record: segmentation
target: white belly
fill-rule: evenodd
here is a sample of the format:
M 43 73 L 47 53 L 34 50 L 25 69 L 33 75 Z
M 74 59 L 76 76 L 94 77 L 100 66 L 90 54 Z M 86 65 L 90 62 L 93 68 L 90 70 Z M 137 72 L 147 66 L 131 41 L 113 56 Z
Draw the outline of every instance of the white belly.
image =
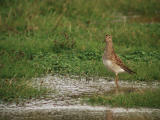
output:
M 123 72 L 125 72 L 121 67 L 114 63 L 110 60 L 103 60 L 103 64 L 109 69 L 117 74 Z

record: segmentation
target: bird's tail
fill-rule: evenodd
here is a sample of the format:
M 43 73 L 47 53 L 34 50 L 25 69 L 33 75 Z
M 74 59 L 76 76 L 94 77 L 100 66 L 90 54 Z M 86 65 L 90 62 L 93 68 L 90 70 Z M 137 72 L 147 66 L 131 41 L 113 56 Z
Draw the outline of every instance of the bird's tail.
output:
M 136 72 L 132 71 L 132 70 L 128 68 L 124 70 L 126 71 L 130 74 L 136 74 Z
M 126 66 L 122 66 L 124 70 L 130 74 L 135 74 L 137 73 L 131 70 L 131 69 Z

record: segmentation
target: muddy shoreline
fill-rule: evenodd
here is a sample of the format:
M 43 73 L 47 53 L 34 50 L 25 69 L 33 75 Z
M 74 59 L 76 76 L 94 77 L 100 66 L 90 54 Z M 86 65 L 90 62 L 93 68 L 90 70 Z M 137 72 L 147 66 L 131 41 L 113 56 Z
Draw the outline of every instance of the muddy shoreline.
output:
M 49 88 L 54 91 L 45 98 L 28 100 L 27 102 L 21 104 L 11 103 L 10 104 L 4 103 L 0 104 L 0 120 L 23 120 L 21 119 L 28 120 L 140 120 L 160 120 L 160 109 L 140 108 L 114 108 L 107 106 L 89 106 L 82 102 L 81 96 L 85 95 L 89 96 L 95 94 L 103 94 L 112 90 L 116 87 L 112 78 L 91 78 L 88 80 L 85 78 L 68 77 L 60 76 L 53 76 L 49 75 L 42 78 L 33 79 L 33 86 L 38 88 L 43 87 Z M 120 81 L 120 86 L 124 88 L 141 89 L 146 88 L 154 88 L 159 87 L 159 83 L 153 83 L 149 84 L 144 82 L 134 82 Z

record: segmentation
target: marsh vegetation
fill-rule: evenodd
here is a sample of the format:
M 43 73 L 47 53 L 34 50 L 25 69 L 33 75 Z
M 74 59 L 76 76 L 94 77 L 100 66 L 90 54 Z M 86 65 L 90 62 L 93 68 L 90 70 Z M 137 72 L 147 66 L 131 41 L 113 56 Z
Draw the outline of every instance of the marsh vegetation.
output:
M 113 37 L 114 47 L 116 52 L 127 65 L 137 72 L 137 74 L 132 76 L 127 74 L 120 75 L 120 79 L 125 80 L 148 81 L 159 81 L 160 79 L 160 25 L 160 8 L 158 0 L 129 0 L 125 1 L 97 0 L 88 1 L 82 0 L 62 0 L 58 1 L 54 0 L 47 0 L 43 1 L 39 0 L 23 0 L 23 2 L 19 0 L 10 1 L 8 0 L 0 1 L 0 92 L 0 100 L 9 101 L 14 101 L 18 98 L 20 99 L 36 97 L 48 92 L 44 89 L 38 90 L 30 86 L 31 78 L 42 76 L 49 73 L 54 74 L 85 76 L 97 76 L 104 77 L 108 76 L 111 77 L 115 75 L 108 71 L 107 71 L 102 62 L 101 58 L 105 44 L 104 39 L 106 33 L 111 34 Z

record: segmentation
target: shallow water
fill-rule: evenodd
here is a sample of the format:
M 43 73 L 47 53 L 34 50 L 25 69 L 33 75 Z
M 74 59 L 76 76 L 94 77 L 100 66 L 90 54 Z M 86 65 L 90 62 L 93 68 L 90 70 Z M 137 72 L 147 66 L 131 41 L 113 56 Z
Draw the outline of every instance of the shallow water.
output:
M 160 109 L 143 109 L 145 108 L 137 109 L 112 108 L 108 106 L 99 107 L 101 106 L 88 106 L 84 103 L 81 102 L 81 96 L 89 96 L 95 94 L 114 94 L 115 87 L 114 80 L 110 78 L 87 78 L 72 76 L 73 77 L 59 76 L 53 76 L 49 75 L 42 78 L 33 79 L 33 86 L 38 88 L 42 87 L 46 87 L 54 91 L 45 98 L 28 100 L 27 102 L 18 104 L 14 103 L 8 104 L 6 103 L 0 104 L 0 119 L 5 120 L 19 120 L 23 119 L 38 120 L 113 120 L 139 120 L 137 119 L 146 120 L 160 120 Z M 144 82 L 139 82 L 131 81 L 133 82 L 119 81 L 121 88 L 120 93 L 137 91 L 139 90 L 159 87 L 159 83 L 154 82 L 149 84 Z
M 51 106 L 32 108 L 27 108 L 29 107 L 23 108 L 16 108 L 12 109 L 6 108 L 3 112 L 0 108 L 0 118 L 4 120 L 23 120 L 21 119 L 30 120 L 159 120 L 160 118 L 160 110 L 156 109 L 130 109 L 118 108 L 100 107 L 84 106 L 80 106 L 76 105 L 78 106 L 54 106 L 56 107 Z

